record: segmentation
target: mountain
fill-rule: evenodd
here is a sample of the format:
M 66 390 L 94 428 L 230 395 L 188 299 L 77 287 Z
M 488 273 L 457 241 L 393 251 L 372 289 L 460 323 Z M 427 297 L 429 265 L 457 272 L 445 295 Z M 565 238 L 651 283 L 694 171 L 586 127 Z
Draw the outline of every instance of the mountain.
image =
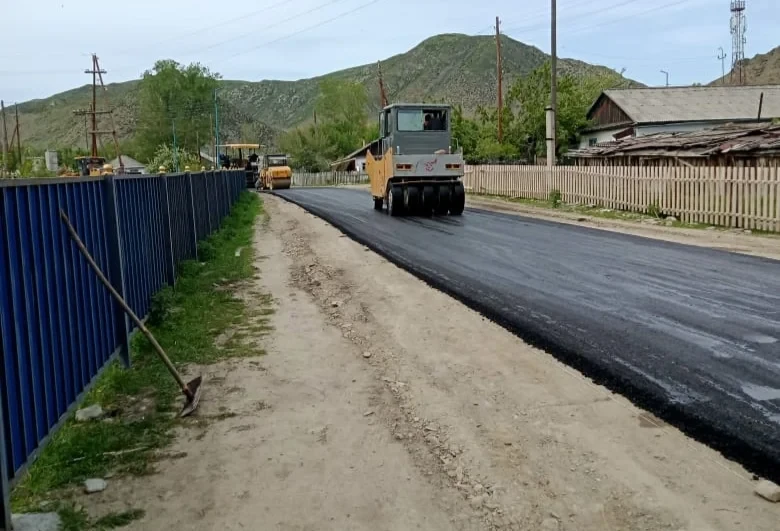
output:
M 759 85 L 780 84 L 780 45 L 764 54 L 759 54 L 750 59 L 746 59 L 743 66 L 745 83 L 751 85 Z M 718 78 L 709 85 L 719 85 L 723 84 L 724 78 Z M 726 84 L 733 84 L 730 73 L 725 78 Z
M 383 60 L 381 66 L 388 97 L 392 101 L 443 101 L 462 106 L 467 113 L 474 112 L 479 105 L 492 105 L 496 100 L 496 51 L 494 38 L 490 36 L 469 36 L 461 34 L 442 34 L 427 39 L 409 51 Z M 294 81 L 265 80 L 258 82 L 224 80 L 219 91 L 221 141 L 271 141 L 281 131 L 312 120 L 320 81 L 326 77 L 362 83 L 366 88 L 373 111 L 379 108 L 379 93 L 376 63 L 335 72 L 322 76 Z M 23 142 L 39 148 L 86 145 L 83 119 L 75 116 L 72 111 L 89 106 L 92 86 L 85 86 L 44 99 L 19 104 L 20 124 Z M 549 58 L 539 49 L 502 35 L 502 53 L 505 87 L 509 87 L 514 80 L 529 73 Z M 131 137 L 137 120 L 137 100 L 139 80 L 108 85 L 108 92 L 120 141 Z M 639 85 L 608 68 L 570 59 L 559 59 L 559 72 L 582 75 L 595 74 L 609 74 L 615 77 L 617 85 Z

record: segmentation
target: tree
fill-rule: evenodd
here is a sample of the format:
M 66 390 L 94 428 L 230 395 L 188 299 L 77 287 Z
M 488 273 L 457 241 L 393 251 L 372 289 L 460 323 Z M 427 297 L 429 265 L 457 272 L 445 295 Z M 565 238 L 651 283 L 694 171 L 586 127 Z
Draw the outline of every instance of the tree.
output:
M 148 167 L 150 171 L 154 172 L 158 171 L 160 167 L 165 167 L 168 172 L 176 171 L 177 164 L 179 171 L 185 171 L 185 167 L 189 166 L 191 171 L 200 171 L 201 165 L 197 154 L 193 154 L 178 146 L 175 151 L 171 146 L 165 145 L 161 145 L 156 152 Z
M 367 129 L 367 114 L 368 100 L 365 88 L 362 84 L 335 79 L 325 79 L 320 84 L 320 94 L 315 104 L 315 109 L 324 133 L 330 144 L 330 151 L 328 155 L 334 159 L 345 155 L 360 147 L 366 139 Z
M 184 150 L 197 153 L 200 148 L 198 138 L 203 141 L 210 137 L 214 92 L 221 76 L 196 62 L 185 67 L 172 60 L 161 60 L 156 62 L 153 68 L 144 73 L 140 87 L 140 112 L 136 150 L 139 158 L 148 160 L 152 158 L 161 145 L 173 145 L 175 129 L 177 147 L 181 146 Z
M 508 106 L 518 107 L 518 113 L 508 133 L 511 142 L 518 147 L 531 143 L 536 145 L 537 154 L 541 155 L 546 152 L 546 108 L 549 104 L 551 81 L 551 64 L 547 62 L 526 77 L 518 79 L 508 93 Z M 586 115 L 589 108 L 603 90 L 625 83 L 624 79 L 616 73 L 612 74 L 601 74 L 581 76 L 569 74 L 559 76 L 558 83 L 557 142 L 558 151 L 562 152 L 577 140 L 579 132 L 588 125 Z
M 291 156 L 294 166 L 308 171 L 324 171 L 329 167 L 329 163 L 343 157 L 359 148 L 366 142 L 378 137 L 378 124 L 368 125 L 368 101 L 365 89 L 361 84 L 337 79 L 325 79 L 320 84 L 320 94 L 315 104 L 315 110 L 318 119 L 317 124 L 299 128 L 283 134 L 279 140 L 280 147 Z

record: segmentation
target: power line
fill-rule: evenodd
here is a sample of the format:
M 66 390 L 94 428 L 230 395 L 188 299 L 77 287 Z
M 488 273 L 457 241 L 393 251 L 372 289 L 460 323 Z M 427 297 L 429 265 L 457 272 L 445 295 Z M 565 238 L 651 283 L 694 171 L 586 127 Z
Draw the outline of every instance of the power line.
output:
M 595 29 L 599 28 L 629 19 L 638 17 L 647 14 L 663 10 L 690 2 L 692 0 L 678 0 L 659 6 L 654 7 L 640 12 L 613 19 L 600 23 L 571 28 L 568 28 L 566 32 L 567 36 L 575 35 L 580 33 L 585 30 Z
M 190 55 L 212 49 L 256 34 L 258 30 L 254 29 L 251 31 L 237 35 L 226 40 L 217 42 L 207 46 L 198 48 L 185 53 L 184 55 Z M 294 15 L 282 20 L 273 22 L 276 24 L 280 24 L 294 20 L 304 15 L 306 15 L 338 3 L 344 2 L 346 0 L 328 0 L 330 1 L 318 5 L 306 11 Z
M 224 26 L 229 25 L 235 22 L 244 21 L 257 15 L 265 13 L 275 8 L 289 4 L 298 0 L 283 0 L 264 7 L 224 21 L 206 26 L 188 33 L 175 35 L 147 45 L 143 48 L 151 48 L 169 42 L 196 35 Z M 124 55 L 137 52 L 139 48 L 136 48 L 124 50 L 116 53 L 116 55 Z
M 595 10 L 588 10 L 585 14 L 585 18 L 617 8 L 641 1 L 642 0 L 624 0 L 623 2 L 611 5 Z M 542 22 L 521 26 L 517 26 L 506 29 L 505 31 L 511 31 L 528 29 L 535 30 L 547 29 L 547 22 Z M 572 16 L 564 19 L 564 20 L 573 19 L 576 17 Z M 574 5 L 585 5 L 584 1 Z M 575 15 L 579 15 L 575 18 L 582 18 L 581 14 L 572 14 Z M 550 13 L 549 10 L 544 13 Z M 566 7 L 573 7 L 571 6 L 563 6 Z
M 384 0 L 372 0 L 329 19 L 325 20 L 313 25 L 304 28 L 294 32 L 266 42 L 254 47 L 236 53 L 224 59 L 224 60 L 228 60 L 255 50 L 268 45 L 281 41 L 299 34 L 324 25 L 352 14 Z

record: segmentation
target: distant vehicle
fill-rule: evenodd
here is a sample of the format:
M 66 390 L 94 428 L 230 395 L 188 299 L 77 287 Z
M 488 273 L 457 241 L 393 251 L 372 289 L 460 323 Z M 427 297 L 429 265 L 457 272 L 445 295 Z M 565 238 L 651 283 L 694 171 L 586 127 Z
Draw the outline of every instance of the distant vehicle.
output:
M 74 158 L 78 166 L 78 171 L 68 171 L 60 175 L 64 177 L 75 177 L 98 176 L 113 174 L 113 167 L 106 163 L 106 158 L 97 156 L 96 157 L 88 156 L 80 156 Z
M 369 176 L 375 209 L 380 210 L 386 205 L 387 213 L 393 216 L 405 214 L 435 215 L 462 215 L 465 205 L 465 189 L 462 180 L 465 168 L 462 153 L 452 153 L 450 121 L 451 106 L 440 104 L 404 104 L 396 103 L 384 107 L 379 116 L 380 136 L 367 153 L 366 170 Z
M 281 154 L 264 154 L 262 162 L 262 168 L 259 179 L 258 186 L 258 190 L 273 190 L 286 189 L 290 188 L 292 179 L 292 170 L 289 164 L 287 155 Z
M 225 148 L 226 153 L 220 155 L 220 167 L 227 169 L 244 169 L 246 174 L 246 188 L 253 188 L 259 174 L 259 160 L 260 156 L 257 152 L 262 146 L 259 144 L 238 144 L 226 144 L 218 146 L 218 148 Z M 247 154 L 247 158 L 244 158 L 245 149 Z

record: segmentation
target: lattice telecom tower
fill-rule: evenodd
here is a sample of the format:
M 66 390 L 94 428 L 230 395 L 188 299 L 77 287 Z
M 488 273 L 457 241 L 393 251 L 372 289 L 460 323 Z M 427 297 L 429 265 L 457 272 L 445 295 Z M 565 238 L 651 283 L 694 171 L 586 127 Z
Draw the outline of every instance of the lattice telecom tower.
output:
M 732 38 L 732 64 L 731 79 L 732 83 L 743 84 L 745 80 L 744 77 L 743 65 L 745 57 L 746 29 L 746 15 L 745 17 L 746 4 L 745 0 L 731 0 L 731 19 L 730 23 Z

